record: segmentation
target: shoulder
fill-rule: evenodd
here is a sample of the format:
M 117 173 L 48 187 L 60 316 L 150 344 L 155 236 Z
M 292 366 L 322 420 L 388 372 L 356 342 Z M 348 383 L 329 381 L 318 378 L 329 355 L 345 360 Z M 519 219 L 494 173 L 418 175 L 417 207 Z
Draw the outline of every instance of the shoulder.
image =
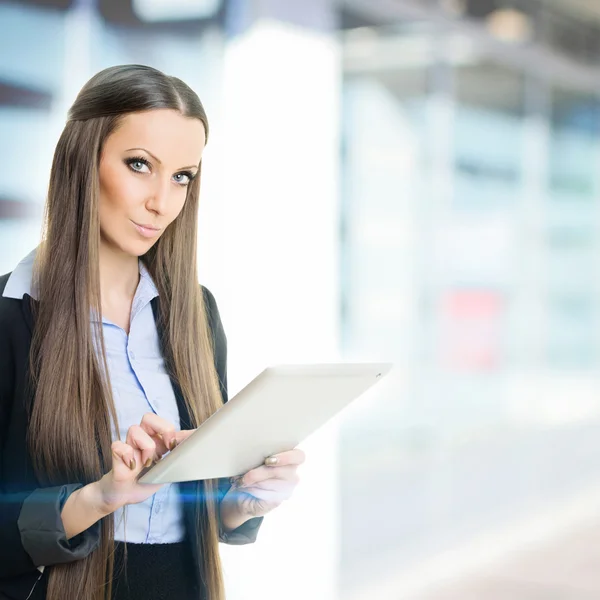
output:
M 203 293 L 204 301 L 206 310 L 210 321 L 215 324 L 220 324 L 220 316 L 217 303 L 215 297 L 209 288 L 201 284 L 200 283 L 200 287 Z
M 3 329 L 10 324 L 14 324 L 16 320 L 22 319 L 22 313 L 20 309 L 20 305 L 22 301 L 14 298 L 4 297 L 3 294 L 11 273 L 0 275 L 0 327 Z
M 26 339 L 24 335 L 25 329 L 25 319 L 21 307 L 22 301 L 14 298 L 4 297 L 3 293 L 10 275 L 10 273 L 0 276 L 0 369 L 10 364 L 15 360 L 14 354 L 16 347 L 24 347 L 19 343 L 22 339 Z M 6 381 L 0 381 L 0 396 L 2 396 L 2 388 Z M 3 379 L 6 372 L 3 368 Z
M 216 301 L 214 296 L 210 289 L 200 283 L 200 287 L 203 293 L 205 303 L 208 309 L 212 309 L 216 308 Z
M 4 290 L 12 272 L 2 275 L 0 275 L 0 296 L 1 298 L 4 291 Z
M 206 313 L 209 323 L 210 328 L 217 341 L 217 344 L 226 344 L 226 336 L 215 297 L 209 288 L 201 284 L 200 286 L 202 290 L 203 294 Z

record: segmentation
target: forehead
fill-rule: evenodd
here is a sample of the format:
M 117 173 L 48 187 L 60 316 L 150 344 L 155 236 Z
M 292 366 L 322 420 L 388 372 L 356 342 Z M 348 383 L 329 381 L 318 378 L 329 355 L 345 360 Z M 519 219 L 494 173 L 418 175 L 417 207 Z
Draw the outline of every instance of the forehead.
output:
M 105 150 L 122 151 L 133 147 L 146 149 L 159 158 L 163 163 L 178 166 L 196 164 L 200 162 L 205 143 L 205 131 L 202 122 L 195 118 L 184 117 L 177 111 L 165 109 L 160 109 L 128 114 L 122 118 L 117 128 L 106 141 Z

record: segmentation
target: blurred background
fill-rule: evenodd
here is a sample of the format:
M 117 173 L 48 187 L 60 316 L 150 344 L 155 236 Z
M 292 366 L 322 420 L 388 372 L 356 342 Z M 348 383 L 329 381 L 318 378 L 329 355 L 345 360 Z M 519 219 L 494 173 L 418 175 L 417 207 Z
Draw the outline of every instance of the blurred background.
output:
M 102 68 L 119 63 L 146 63 L 185 80 L 200 94 L 212 125 L 205 155 L 200 222 L 200 279 L 217 297 L 229 340 L 230 396 L 264 367 L 276 362 L 392 361 L 394 372 L 306 442 L 308 458 L 296 496 L 267 519 L 255 546 L 223 548 L 229 598 L 236 600 L 304 599 L 333 600 L 588 600 L 600 596 L 600 4 L 595 0 L 31 0 L 0 3 L 0 274 L 10 271 L 38 242 L 52 155 L 71 103 L 86 80 Z

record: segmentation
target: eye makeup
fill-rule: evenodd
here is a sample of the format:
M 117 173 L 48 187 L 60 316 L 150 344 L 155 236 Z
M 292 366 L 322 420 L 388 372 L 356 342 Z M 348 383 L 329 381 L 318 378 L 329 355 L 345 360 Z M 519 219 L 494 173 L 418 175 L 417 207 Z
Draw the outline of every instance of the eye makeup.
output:
M 128 157 L 124 161 L 128 168 L 135 173 L 144 174 L 144 172 L 140 170 L 133 167 L 134 164 L 139 163 L 143 164 L 151 170 L 152 167 L 150 163 L 145 157 L 141 156 L 136 156 L 132 157 Z M 190 171 L 182 171 L 175 174 L 175 176 L 181 175 L 187 177 L 187 180 L 183 182 L 179 181 L 174 181 L 179 185 L 183 187 L 187 187 L 195 178 L 197 174 L 195 174 Z

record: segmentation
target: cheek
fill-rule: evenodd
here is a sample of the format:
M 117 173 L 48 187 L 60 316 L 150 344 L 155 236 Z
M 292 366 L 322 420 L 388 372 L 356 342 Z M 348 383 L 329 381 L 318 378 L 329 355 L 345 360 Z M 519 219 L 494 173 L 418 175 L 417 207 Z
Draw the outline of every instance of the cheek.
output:
M 171 216 L 171 221 L 175 220 L 181 213 L 185 205 L 186 199 L 186 191 L 184 190 L 183 192 L 179 192 L 175 194 L 173 201 L 173 210 Z
M 186 190 L 180 190 L 173 186 L 165 206 L 162 220 L 166 226 L 172 224 L 181 214 L 184 208 L 186 201 Z
M 100 211 L 106 213 L 115 213 L 127 211 L 129 207 L 135 204 L 137 198 L 143 198 L 143 190 L 140 181 L 133 177 L 129 177 L 121 171 L 112 170 L 113 172 L 108 171 L 100 180 Z
M 139 205 L 143 203 L 148 193 L 145 188 L 143 178 L 131 177 L 123 168 L 105 169 L 104 175 L 100 177 L 99 218 L 100 230 L 105 237 L 112 240 L 124 240 L 123 236 L 135 235 L 130 231 L 131 225 L 128 220 L 140 215 Z

